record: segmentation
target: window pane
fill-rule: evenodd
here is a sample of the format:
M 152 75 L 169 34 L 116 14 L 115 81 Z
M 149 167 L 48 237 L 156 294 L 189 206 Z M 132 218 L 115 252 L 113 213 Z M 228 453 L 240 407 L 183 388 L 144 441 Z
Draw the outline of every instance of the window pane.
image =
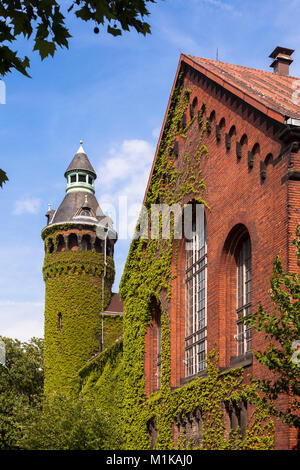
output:
M 186 251 L 186 337 L 185 341 L 186 357 L 185 361 L 186 367 L 186 376 L 191 376 L 205 369 L 206 367 L 206 271 L 207 267 L 206 248 L 206 231 L 204 211 L 203 206 L 199 209 L 193 207 L 193 227 L 194 233 L 190 245 L 191 249 Z M 196 221 L 197 213 L 200 218 Z
M 237 318 L 237 352 L 239 356 L 251 350 L 251 329 L 247 327 L 241 321 L 243 317 L 251 315 L 251 302 L 252 280 L 251 257 L 251 245 L 249 235 L 242 244 L 238 258 L 237 269 L 237 312 L 236 310 Z

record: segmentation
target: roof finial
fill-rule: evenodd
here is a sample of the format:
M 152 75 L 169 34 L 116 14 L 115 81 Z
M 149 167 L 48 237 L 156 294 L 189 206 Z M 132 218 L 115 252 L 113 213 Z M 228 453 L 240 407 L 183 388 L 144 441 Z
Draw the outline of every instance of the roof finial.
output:
M 78 153 L 85 153 L 85 152 L 82 146 L 83 142 L 82 138 L 80 141 L 80 146 L 77 152 Z

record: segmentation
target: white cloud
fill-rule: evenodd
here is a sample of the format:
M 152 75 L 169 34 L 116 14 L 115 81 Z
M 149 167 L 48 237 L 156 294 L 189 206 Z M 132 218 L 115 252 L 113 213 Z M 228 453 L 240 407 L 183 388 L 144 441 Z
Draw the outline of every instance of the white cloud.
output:
M 155 152 L 155 147 L 147 141 L 139 139 L 134 139 L 130 140 L 125 140 L 119 145 L 115 144 L 109 151 L 110 156 L 103 166 L 103 162 L 99 166 L 97 185 L 97 193 L 100 206 L 105 214 L 112 218 L 114 225 L 119 235 L 119 239 L 127 239 L 131 238 L 143 200 Z
M 25 213 L 34 214 L 38 213 L 41 206 L 41 200 L 37 198 L 28 198 L 30 199 L 25 199 L 19 200 L 15 202 L 15 207 L 13 213 L 15 215 L 21 215 Z
M 0 335 L 13 338 L 16 338 L 22 341 L 27 341 L 34 336 L 39 337 L 43 337 L 44 303 L 42 302 L 18 302 L 7 300 L 5 301 L 0 301 Z
M 161 30 L 166 39 L 172 44 L 181 52 L 186 52 L 195 54 L 199 54 L 202 49 L 198 42 L 193 39 L 192 37 L 185 33 L 172 26 L 163 24 L 161 26 Z
M 218 8 L 220 8 L 227 11 L 236 12 L 235 8 L 231 5 L 227 3 L 220 0 L 204 0 L 205 3 L 208 3 Z
M 150 171 L 154 156 L 155 150 L 154 146 L 145 140 L 133 139 L 131 140 L 125 140 L 119 145 L 115 144 L 110 150 L 110 156 L 106 161 L 104 165 L 100 163 L 98 173 L 99 177 L 98 182 L 98 192 L 101 196 L 101 200 L 113 203 L 117 203 L 120 196 L 127 197 L 129 204 L 141 203 L 144 195 Z

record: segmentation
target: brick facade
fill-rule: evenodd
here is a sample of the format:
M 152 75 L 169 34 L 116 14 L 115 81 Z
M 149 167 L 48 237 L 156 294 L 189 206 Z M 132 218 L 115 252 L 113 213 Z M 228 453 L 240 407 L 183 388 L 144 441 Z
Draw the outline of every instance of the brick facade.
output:
M 235 90 L 216 85 L 213 80 L 202 76 L 189 61 L 182 58 L 178 69 L 184 72 L 184 87 L 191 90 L 190 99 L 193 109 L 186 112 L 186 125 L 190 122 L 192 113 L 197 113 L 204 102 L 206 106 L 205 118 L 211 118 L 211 132 L 205 135 L 203 143 L 208 147 L 209 156 L 201 161 L 201 171 L 207 187 L 206 201 L 210 209 L 205 209 L 207 228 L 207 350 L 211 350 L 217 341 L 220 353 L 219 366 L 226 369 L 238 365 L 244 366 L 247 373 L 256 378 L 268 377 L 267 369 L 261 366 L 250 353 L 237 358 L 236 327 L 236 291 L 237 255 L 241 241 L 246 234 L 250 235 L 252 254 L 252 307 L 254 311 L 260 301 L 266 309 L 273 309 L 268 293 L 274 258 L 279 252 L 285 269 L 296 270 L 295 255 L 291 242 L 295 235 L 296 226 L 300 219 L 300 193 L 299 186 L 300 154 L 299 147 L 282 140 L 283 123 L 273 114 L 266 115 L 263 108 L 249 100 L 235 99 Z M 176 264 L 177 277 L 172 280 L 171 304 L 169 308 L 171 323 L 171 387 L 180 387 L 185 381 L 184 361 L 185 327 L 185 264 L 186 260 L 185 241 L 181 239 Z M 155 378 L 157 338 L 157 325 L 154 320 L 153 326 L 148 328 L 145 341 L 145 383 L 147 397 L 158 386 Z M 188 129 L 186 138 L 177 136 L 178 168 L 183 164 L 183 156 L 187 151 L 192 155 L 199 138 L 199 126 L 196 119 Z M 275 449 L 292 449 L 300 445 L 295 432 L 280 422 L 276 422 Z M 252 332 L 252 349 L 259 349 L 264 346 L 264 334 Z M 191 430 L 198 426 L 197 416 L 191 418 Z M 191 201 L 188 197 L 181 202 L 186 203 Z

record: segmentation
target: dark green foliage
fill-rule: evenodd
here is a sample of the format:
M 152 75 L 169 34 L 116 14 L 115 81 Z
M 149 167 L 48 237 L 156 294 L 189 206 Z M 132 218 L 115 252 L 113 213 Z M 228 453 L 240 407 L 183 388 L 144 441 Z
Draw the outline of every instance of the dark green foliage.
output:
M 21 430 L 21 425 L 23 418 L 23 412 L 25 407 L 32 407 L 41 399 L 43 392 L 43 361 L 42 357 L 43 347 L 43 343 L 42 339 L 34 338 L 28 343 L 23 343 L 19 341 L 8 338 L 2 338 L 6 347 L 6 366 L 0 365 L 0 449 L 13 449 L 18 448 L 18 440 Z
M 27 56 L 23 59 L 19 57 L 18 51 L 14 51 L 7 45 L 17 41 L 20 35 L 27 39 L 33 36 L 34 45 L 33 49 L 38 51 L 42 60 L 50 55 L 54 56 L 58 46 L 68 48 L 71 35 L 65 24 L 64 8 L 54 0 L 2 0 L 0 4 L 0 75 L 4 75 L 14 69 L 27 76 L 30 62 Z M 150 34 L 150 25 L 144 21 L 144 17 L 149 15 L 146 3 L 155 3 L 155 0 L 77 0 L 73 1 L 67 0 L 68 14 L 72 9 L 77 17 L 85 21 L 91 21 L 95 24 L 103 26 L 107 23 L 107 32 L 114 36 L 122 35 L 122 31 L 127 31 L 131 28 L 144 35 Z
M 2 170 L 0 168 L 0 187 L 2 187 L 4 182 L 8 181 L 8 179 L 6 173 Z
M 274 263 L 271 283 L 270 296 L 275 308 L 274 312 L 267 312 L 261 304 L 256 313 L 244 321 L 257 330 L 265 333 L 267 348 L 256 352 L 256 357 L 260 363 L 266 366 L 271 372 L 276 374 L 273 379 L 265 379 L 258 382 L 260 388 L 266 395 L 265 401 L 272 413 L 290 425 L 300 428 L 300 419 L 299 415 L 300 403 L 300 364 L 293 362 L 292 357 L 295 351 L 292 345 L 294 341 L 300 340 L 300 273 L 285 273 L 281 260 L 278 255 Z M 282 394 L 288 394 L 290 402 L 285 409 L 279 409 L 274 401 Z M 296 248 L 297 264 L 300 268 L 300 224 L 297 229 L 296 238 L 293 243 Z
M 55 394 L 45 398 L 41 404 L 33 409 L 28 409 L 25 413 L 25 421 L 22 432 L 22 436 L 19 441 L 20 448 L 31 450 L 86 450 L 111 449 L 114 444 L 116 432 L 111 423 L 108 414 L 98 408 L 94 400 L 83 397 L 77 397 L 74 399 L 61 394 Z

